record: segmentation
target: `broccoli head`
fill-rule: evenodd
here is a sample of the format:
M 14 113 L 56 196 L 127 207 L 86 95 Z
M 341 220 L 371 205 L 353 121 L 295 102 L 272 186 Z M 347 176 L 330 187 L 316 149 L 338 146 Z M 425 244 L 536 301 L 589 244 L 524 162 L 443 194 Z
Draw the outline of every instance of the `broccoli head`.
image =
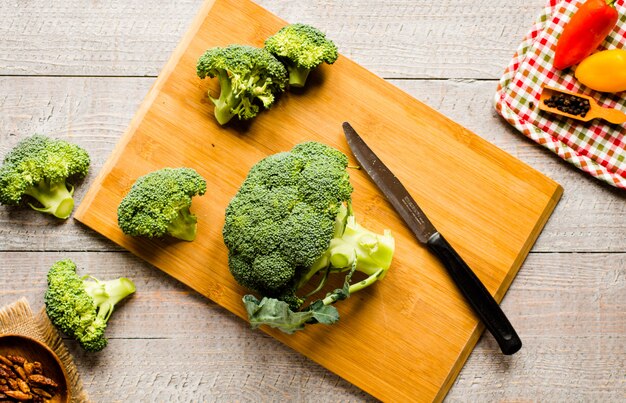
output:
M 338 150 L 317 142 L 308 142 L 297 145 L 290 151 L 268 156 L 252 167 L 242 186 L 226 208 L 223 238 L 229 252 L 229 268 L 235 280 L 243 286 L 262 295 L 262 302 L 251 296 L 243 297 L 252 326 L 269 324 L 287 332 L 301 329 L 305 323 L 319 322 L 332 323 L 337 319 L 336 309 L 329 305 L 383 278 L 390 265 L 394 249 L 394 239 L 387 230 L 383 235 L 376 234 L 360 226 L 355 220 L 350 201 L 353 189 L 346 170 L 348 161 L 346 156 Z M 326 298 L 302 309 L 305 299 L 322 289 L 330 273 L 347 272 L 345 288 L 329 293 Z M 300 290 L 315 277 L 321 277 L 318 286 L 303 296 Z M 369 278 L 355 284 L 349 282 L 355 270 L 366 274 Z
M 226 47 L 215 47 L 207 50 L 199 59 L 197 63 L 197 75 L 203 79 L 207 76 L 212 78 L 217 77 L 220 85 L 220 98 L 213 98 L 209 93 L 209 97 L 215 106 L 214 113 L 218 122 L 223 126 L 235 116 L 241 120 L 245 120 L 255 117 L 259 112 L 259 106 L 269 109 L 273 104 L 277 96 L 284 91 L 287 81 L 287 72 L 284 66 L 270 53 L 266 49 L 242 45 L 230 45 Z
M 44 299 L 47 314 L 53 324 L 64 333 L 77 341 L 85 351 L 96 352 L 102 350 L 108 343 L 104 333 L 109 319 L 117 303 L 129 295 L 135 292 L 135 286 L 132 281 L 126 278 L 121 278 L 105 281 L 101 281 L 89 276 L 79 277 L 76 271 L 76 264 L 70 259 L 64 259 L 53 264 L 47 275 L 48 287 L 45 294 Z
M 284 27 L 265 41 L 265 48 L 274 55 L 286 65 L 289 75 L 289 85 L 295 87 L 303 87 L 311 70 L 323 63 L 333 64 L 338 57 L 338 51 L 336 45 L 330 40 L 318 29 L 312 26 L 300 23 L 296 23 Z
M 206 181 L 194 170 L 190 168 L 164 168 L 145 175 L 137 179 L 118 207 L 118 225 L 125 234 L 133 236 L 143 236 L 149 238 L 162 237 L 168 235 L 186 241 L 195 240 L 197 228 L 197 217 L 190 212 L 190 208 L 193 196 L 205 194 L 206 188 Z
M 73 210 L 74 204 L 73 193 L 74 187 L 66 181 L 73 179 L 78 179 L 86 176 L 90 163 L 90 158 L 86 151 L 76 145 L 62 140 L 54 139 L 41 135 L 34 135 L 19 142 L 6 156 L 0 169 L 0 203 L 7 205 L 18 205 L 23 201 L 32 198 L 32 203 L 27 201 L 30 206 L 37 211 L 53 215 L 62 219 L 68 218 Z

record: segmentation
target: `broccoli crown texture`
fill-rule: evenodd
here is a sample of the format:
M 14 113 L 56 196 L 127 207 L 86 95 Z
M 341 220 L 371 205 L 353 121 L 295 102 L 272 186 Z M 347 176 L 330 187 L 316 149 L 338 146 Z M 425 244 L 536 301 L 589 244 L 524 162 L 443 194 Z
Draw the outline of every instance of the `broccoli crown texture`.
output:
M 335 62 L 338 57 L 338 51 L 336 45 L 330 40 L 326 38 L 325 34 L 315 27 L 305 24 L 297 23 L 283 27 L 275 34 L 265 41 L 265 48 L 285 64 L 288 70 L 289 76 L 289 83 L 291 86 L 300 87 L 304 86 L 310 70 L 325 62 L 331 64 Z
M 242 120 L 253 118 L 258 114 L 260 105 L 267 109 L 271 107 L 275 101 L 277 95 L 283 92 L 287 83 L 287 72 L 284 66 L 273 55 L 263 48 L 259 48 L 243 45 L 230 45 L 226 47 L 215 47 L 207 50 L 199 59 L 197 63 L 197 74 L 200 78 L 211 77 L 218 77 L 220 85 L 220 95 L 217 99 L 208 94 L 215 106 L 215 117 L 222 126 L 235 116 Z
M 100 281 L 94 278 L 77 276 L 75 263 L 69 259 L 56 261 L 50 269 L 47 276 L 48 287 L 45 294 L 44 299 L 47 314 L 54 325 L 67 335 L 75 339 L 85 351 L 96 352 L 102 350 L 107 344 L 107 340 L 104 334 L 108 321 L 117 303 L 135 291 L 135 285 L 128 278 L 121 278 L 105 281 Z
M 225 243 L 229 250 L 229 267 L 236 281 L 248 288 L 268 296 L 294 301 L 297 282 L 327 249 L 333 236 L 335 219 L 343 202 L 349 201 L 352 191 L 347 170 L 347 157 L 337 150 L 317 142 L 308 142 L 297 145 L 290 151 L 269 156 L 254 165 L 239 190 L 226 209 L 223 233 Z
M 118 224 L 124 233 L 133 236 L 142 236 L 150 238 L 168 235 L 187 241 L 195 239 L 197 227 L 197 218 L 190 211 L 193 196 L 205 194 L 206 188 L 206 181 L 194 170 L 190 168 L 163 168 L 138 178 L 118 207 Z
M 6 156 L 0 169 L 0 203 L 7 205 L 19 205 L 25 196 L 29 196 L 38 202 L 35 204 L 29 203 L 33 209 L 65 219 L 70 215 L 74 207 L 73 192 L 74 188 L 66 182 L 68 179 L 84 177 L 87 173 L 90 163 L 90 158 L 86 151 L 76 145 L 63 140 L 54 139 L 41 135 L 34 135 L 19 142 Z

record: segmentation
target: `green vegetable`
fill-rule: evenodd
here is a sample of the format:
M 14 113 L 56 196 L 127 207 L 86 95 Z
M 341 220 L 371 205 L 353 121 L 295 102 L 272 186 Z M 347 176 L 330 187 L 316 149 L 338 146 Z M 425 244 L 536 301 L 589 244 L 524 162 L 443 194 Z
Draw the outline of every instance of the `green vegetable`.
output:
M 231 45 L 224 48 L 217 47 L 209 49 L 200 57 L 197 63 L 197 75 L 203 79 L 208 76 L 212 78 L 218 77 L 220 85 L 220 98 L 213 98 L 209 93 L 209 97 L 215 106 L 214 113 L 218 122 L 223 126 L 235 116 L 242 120 L 251 119 L 259 113 L 259 105 L 266 109 L 270 108 L 278 95 L 284 91 L 287 81 L 287 72 L 285 68 L 274 56 L 264 49 L 241 45 Z
M 143 236 L 149 238 L 158 238 L 168 235 L 186 241 L 195 240 L 197 228 L 197 217 L 191 213 L 190 208 L 193 196 L 205 194 L 206 188 L 206 181 L 194 170 L 190 168 L 164 168 L 144 175 L 136 180 L 131 189 L 118 206 L 118 225 L 125 234 L 133 236 Z
M 298 23 L 285 26 L 265 41 L 265 48 L 273 54 L 286 65 L 289 75 L 289 85 L 295 87 L 303 87 L 311 70 L 323 63 L 333 64 L 338 57 L 338 53 L 336 45 L 330 40 L 326 38 L 325 34 L 313 26 Z
M 47 314 L 53 324 L 59 328 L 65 334 L 79 342 L 80 346 L 87 351 L 94 352 L 102 350 L 108 342 L 104 334 L 109 319 L 117 303 L 129 295 L 135 292 L 135 286 L 132 281 L 126 278 L 121 278 L 105 281 L 101 281 L 89 276 L 79 277 L 76 271 L 76 265 L 71 259 L 56 261 L 47 274 L 48 287 L 44 299 Z
M 254 165 L 239 190 L 226 209 L 223 233 L 224 241 L 229 251 L 229 269 L 238 283 L 262 296 L 260 301 L 251 295 L 243 298 L 252 327 L 267 324 L 289 333 L 303 328 L 306 323 L 335 323 L 338 318 L 337 309 L 330 304 L 341 300 L 383 278 L 390 266 L 394 250 L 394 239 L 388 230 L 381 235 L 371 232 L 357 223 L 350 202 L 352 190 L 347 170 L 347 157 L 338 150 L 317 142 L 307 142 L 295 146 L 291 151 L 271 155 Z M 344 288 L 333 291 L 304 308 L 305 299 L 322 290 L 331 273 L 346 273 Z M 352 284 L 351 279 L 354 272 L 363 272 L 368 278 Z M 312 289 L 303 294 L 305 288 Z
M 86 151 L 78 146 L 62 140 L 57 140 L 41 135 L 34 135 L 19 142 L 6 156 L 0 170 L 0 203 L 6 205 L 19 205 L 23 200 L 32 198 L 33 203 L 27 202 L 35 210 L 64 219 L 69 218 L 74 206 L 73 192 L 75 188 L 66 181 L 84 177 L 87 173 L 90 163 L 90 158 Z

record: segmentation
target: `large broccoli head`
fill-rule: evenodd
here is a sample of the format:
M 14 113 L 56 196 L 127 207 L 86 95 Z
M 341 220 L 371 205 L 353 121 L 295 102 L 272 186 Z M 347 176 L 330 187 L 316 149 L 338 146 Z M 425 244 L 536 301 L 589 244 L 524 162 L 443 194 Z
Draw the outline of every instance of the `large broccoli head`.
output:
M 86 151 L 76 145 L 63 140 L 54 139 L 41 135 L 34 135 L 19 142 L 6 156 L 0 170 L 0 203 L 7 205 L 18 205 L 25 199 L 35 199 L 28 204 L 35 210 L 64 219 L 69 218 L 74 206 L 73 193 L 74 187 L 66 181 L 84 177 L 87 173 L 90 163 L 90 158 Z
M 121 278 L 105 281 L 100 281 L 94 278 L 86 276 L 81 278 L 77 275 L 75 263 L 69 259 L 64 259 L 53 264 L 48 273 L 47 278 L 48 286 L 44 298 L 47 314 L 54 325 L 67 335 L 75 339 L 86 351 L 95 352 L 102 350 L 108 342 L 104 334 L 107 324 L 115 305 L 127 296 L 135 292 L 135 285 L 128 278 Z
M 259 113 L 259 105 L 266 109 L 270 108 L 278 95 L 284 91 L 287 81 L 287 72 L 284 66 L 270 53 L 266 49 L 242 45 L 230 45 L 226 47 L 215 47 L 207 50 L 199 59 L 197 63 L 197 75 L 202 79 L 208 76 L 212 78 L 218 77 L 220 85 L 220 97 L 214 98 L 209 93 L 209 97 L 215 106 L 214 114 L 218 122 L 223 125 L 236 116 L 241 120 L 253 118 Z
M 294 302 L 297 282 L 322 255 L 328 247 L 333 236 L 335 219 L 343 203 L 350 199 L 352 189 L 347 171 L 347 157 L 339 151 L 320 143 L 308 142 L 295 146 L 291 151 L 272 155 L 258 162 L 251 170 L 236 195 L 227 206 L 223 231 L 224 241 L 229 250 L 229 267 L 236 281 L 248 288 L 264 295 Z
M 289 75 L 289 85 L 295 87 L 303 87 L 311 70 L 323 63 L 333 64 L 338 57 L 338 51 L 336 45 L 330 40 L 326 38 L 325 34 L 315 27 L 305 24 L 297 23 L 283 27 L 275 34 L 265 41 L 265 48 L 274 55 L 286 65 Z
M 308 142 L 297 145 L 290 151 L 271 155 L 254 165 L 239 190 L 226 209 L 223 233 L 224 241 L 229 251 L 229 269 L 238 283 L 262 296 L 261 301 L 252 295 L 245 295 L 243 300 L 251 325 L 255 327 L 266 324 L 288 333 L 303 329 L 306 323 L 320 323 L 331 324 L 339 320 L 338 312 L 332 304 L 343 299 L 383 278 L 390 267 L 395 248 L 394 238 L 387 229 L 382 235 L 368 230 L 356 222 L 350 201 L 352 191 L 347 170 L 347 157 L 337 150 L 318 142 Z M 345 273 L 344 286 L 303 308 L 305 300 L 323 290 L 330 273 Z M 315 278 L 319 279 L 317 287 L 312 287 L 305 296 L 300 291 Z M 362 272 L 367 278 L 354 282 L 350 280 L 355 272 Z
M 205 194 L 206 188 L 206 181 L 194 170 L 190 168 L 164 168 L 144 175 L 136 180 L 131 189 L 118 206 L 118 224 L 124 233 L 133 236 L 143 236 L 148 238 L 161 237 L 169 235 L 182 240 L 191 241 L 195 239 L 197 227 L 197 217 L 191 213 L 190 208 L 193 196 Z

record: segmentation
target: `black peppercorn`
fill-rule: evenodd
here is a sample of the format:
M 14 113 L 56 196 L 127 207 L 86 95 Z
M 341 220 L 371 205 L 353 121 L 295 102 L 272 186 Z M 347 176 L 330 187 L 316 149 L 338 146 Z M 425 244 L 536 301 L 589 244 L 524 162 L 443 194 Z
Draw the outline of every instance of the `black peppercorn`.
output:
M 585 117 L 590 108 L 590 104 L 588 100 L 574 95 L 565 94 L 559 93 L 561 94 L 553 95 L 549 98 L 544 100 L 544 104 L 549 107 L 557 109 L 565 113 Z

